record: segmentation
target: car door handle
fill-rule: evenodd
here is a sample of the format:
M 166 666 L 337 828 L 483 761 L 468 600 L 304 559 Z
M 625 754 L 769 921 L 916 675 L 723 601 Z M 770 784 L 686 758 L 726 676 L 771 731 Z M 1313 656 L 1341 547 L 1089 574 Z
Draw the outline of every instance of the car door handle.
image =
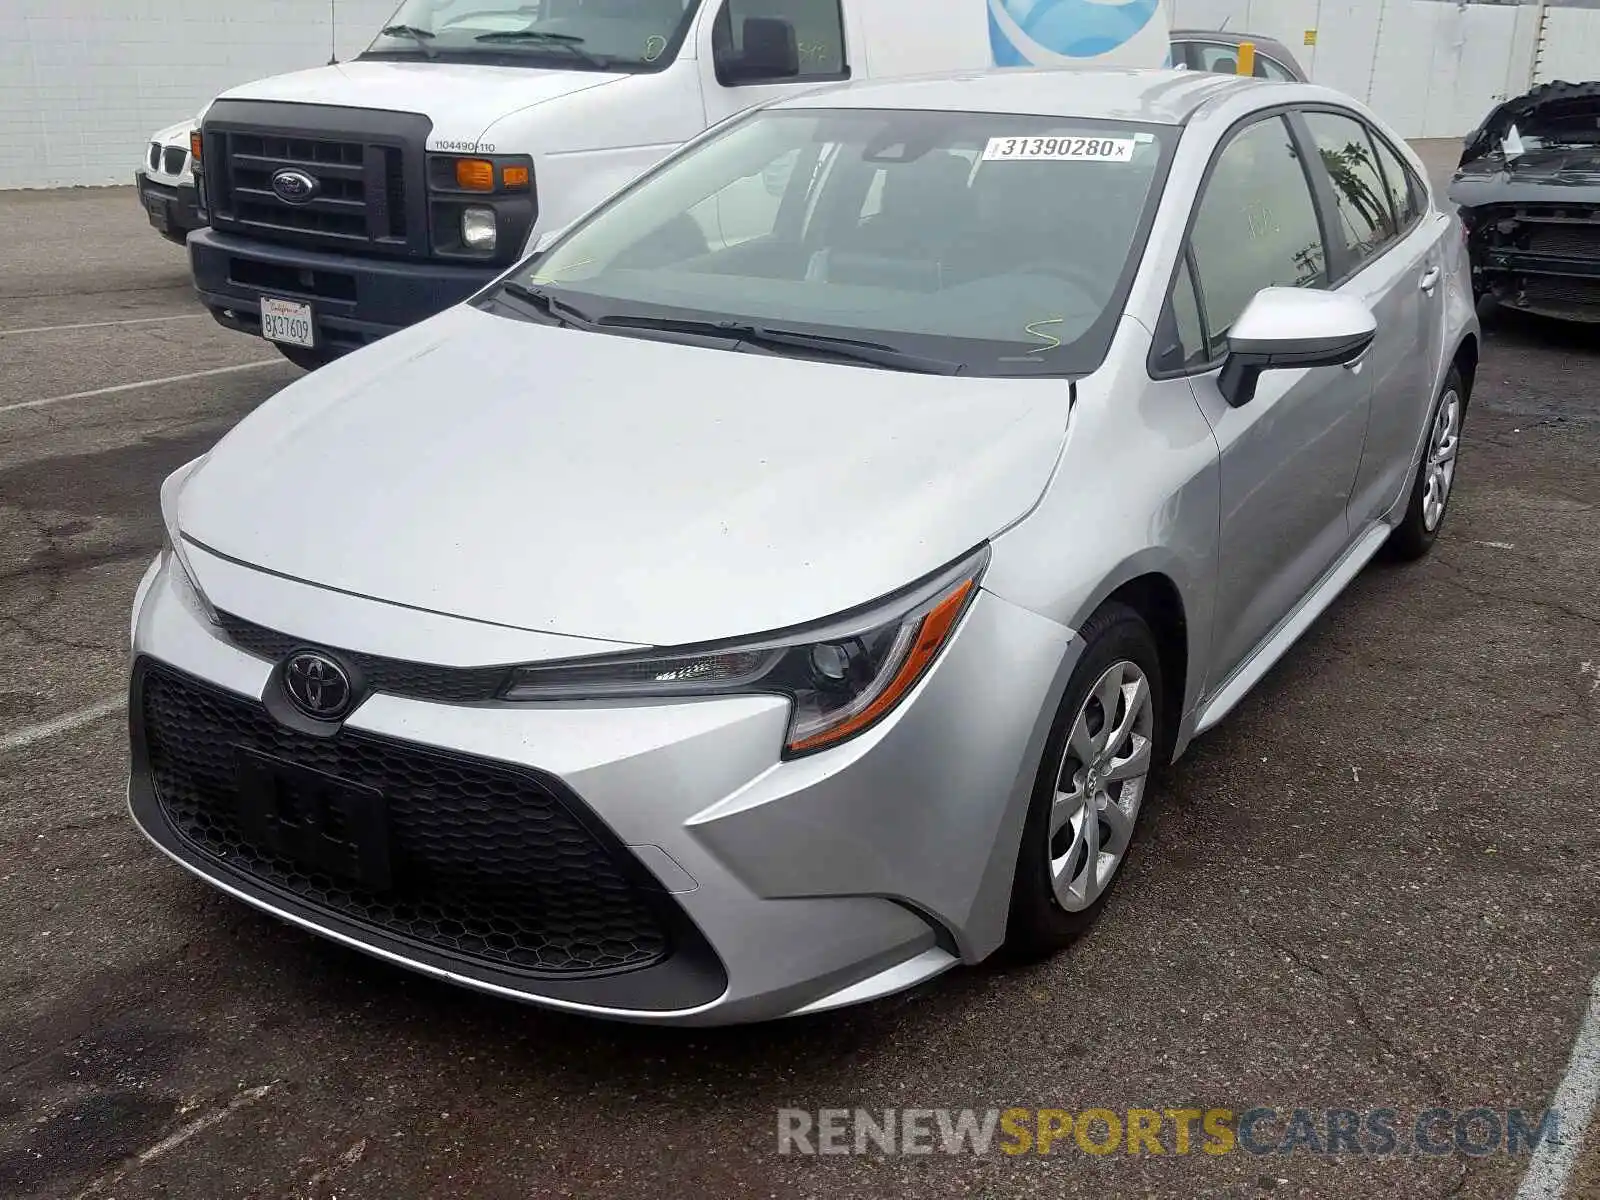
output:
M 1441 269 L 1437 266 L 1432 266 L 1426 270 L 1421 279 L 1419 285 L 1421 290 L 1431 293 L 1437 286 L 1441 276 Z

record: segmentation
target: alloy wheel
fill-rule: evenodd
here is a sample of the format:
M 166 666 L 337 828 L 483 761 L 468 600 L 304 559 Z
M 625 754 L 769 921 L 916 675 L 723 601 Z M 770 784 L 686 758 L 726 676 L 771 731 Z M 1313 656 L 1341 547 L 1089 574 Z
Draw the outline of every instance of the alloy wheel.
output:
M 1058 771 L 1050 818 L 1048 848 L 1050 877 L 1056 901 L 1064 910 L 1077 913 L 1090 907 L 1103 894 L 1123 860 L 1131 838 L 1153 759 L 1154 701 L 1147 676 L 1136 663 L 1124 660 L 1112 665 L 1093 686 L 1074 719 Z
M 1422 509 L 1423 525 L 1429 533 L 1436 531 L 1442 520 L 1453 482 L 1460 436 L 1461 404 L 1458 393 L 1452 388 L 1443 393 L 1430 433 L 1424 468 L 1426 473 Z

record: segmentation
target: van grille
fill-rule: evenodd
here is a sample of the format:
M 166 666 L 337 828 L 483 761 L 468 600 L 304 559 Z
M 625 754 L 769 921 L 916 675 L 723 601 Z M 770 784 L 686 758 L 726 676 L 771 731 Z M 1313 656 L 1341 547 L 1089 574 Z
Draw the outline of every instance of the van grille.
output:
M 218 101 L 205 122 L 203 165 L 213 227 L 220 231 L 245 233 L 263 240 L 354 253 L 418 256 L 429 253 L 423 175 L 428 119 L 416 115 L 295 105 Z M 315 182 L 310 196 L 287 198 L 274 189 L 274 178 L 286 170 L 301 172 Z

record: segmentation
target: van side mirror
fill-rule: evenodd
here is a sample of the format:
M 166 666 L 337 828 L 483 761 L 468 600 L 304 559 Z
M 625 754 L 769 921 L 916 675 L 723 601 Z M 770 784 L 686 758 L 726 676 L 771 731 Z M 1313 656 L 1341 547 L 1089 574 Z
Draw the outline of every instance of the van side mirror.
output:
M 798 44 L 793 23 L 782 18 L 750 17 L 743 20 L 742 53 L 718 46 L 715 65 L 719 81 L 726 85 L 772 81 L 797 77 L 800 72 Z
M 1287 287 L 1268 287 L 1256 293 L 1227 334 L 1228 352 L 1217 384 L 1230 406 L 1239 408 L 1253 399 L 1261 372 L 1277 369 L 1352 366 L 1362 358 L 1376 337 L 1377 321 L 1367 306 L 1352 297 L 1326 291 Z

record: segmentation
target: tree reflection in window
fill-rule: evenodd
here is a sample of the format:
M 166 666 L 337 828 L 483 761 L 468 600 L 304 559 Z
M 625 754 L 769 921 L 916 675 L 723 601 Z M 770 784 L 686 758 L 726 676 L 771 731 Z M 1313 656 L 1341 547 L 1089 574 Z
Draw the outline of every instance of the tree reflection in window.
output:
M 1306 113 L 1307 124 L 1316 142 L 1321 160 L 1332 183 L 1344 241 L 1354 261 L 1360 263 L 1376 254 L 1396 233 L 1395 220 L 1387 190 L 1372 145 L 1364 127 L 1352 119 L 1329 113 Z

